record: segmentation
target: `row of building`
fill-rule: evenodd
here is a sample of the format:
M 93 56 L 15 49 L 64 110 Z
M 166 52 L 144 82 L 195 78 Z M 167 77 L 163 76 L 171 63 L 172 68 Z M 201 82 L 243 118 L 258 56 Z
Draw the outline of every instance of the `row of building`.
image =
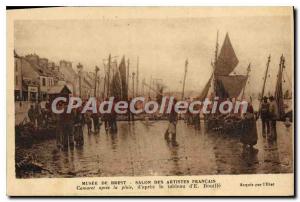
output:
M 41 101 L 49 99 L 49 93 L 55 91 L 60 86 L 65 86 L 65 85 L 69 88 L 73 95 L 78 96 L 80 92 L 82 97 L 88 97 L 93 95 L 94 89 L 95 74 L 91 72 L 84 71 L 80 71 L 80 73 L 74 69 L 71 62 L 63 60 L 59 61 L 59 64 L 54 64 L 56 63 L 50 61 L 46 58 L 42 58 L 35 54 L 31 54 L 24 56 L 20 56 L 14 51 L 14 71 L 15 69 L 14 87 L 15 101 L 34 101 L 39 100 Z M 79 83 L 81 85 L 79 88 Z M 81 82 L 79 82 L 80 78 Z

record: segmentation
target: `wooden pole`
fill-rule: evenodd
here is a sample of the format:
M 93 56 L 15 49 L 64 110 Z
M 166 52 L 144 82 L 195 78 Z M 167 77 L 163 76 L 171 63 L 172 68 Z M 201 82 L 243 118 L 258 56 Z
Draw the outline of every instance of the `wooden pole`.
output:
M 150 85 L 148 91 L 148 97 L 152 97 L 150 95 L 150 90 L 152 83 L 152 75 L 151 75 L 150 79 L 150 83 L 149 81 Z
M 217 31 L 216 43 L 215 56 L 213 66 L 213 86 L 214 96 L 216 96 L 216 89 L 217 91 L 216 86 L 215 71 L 217 63 L 218 54 L 218 50 L 219 46 L 218 41 L 219 31 Z
M 268 56 L 268 61 L 267 61 L 265 74 L 264 79 L 262 90 L 261 97 L 261 101 L 260 102 L 261 104 L 264 94 L 266 81 L 268 73 L 269 66 L 271 58 L 271 55 Z
M 94 93 L 94 97 L 96 97 L 97 85 L 97 74 L 99 70 L 99 69 L 96 65 L 95 70 L 95 84 Z
M 141 93 L 144 97 L 144 88 L 145 82 L 145 78 L 143 78 L 142 85 L 142 90 L 141 88 L 142 91 Z
M 103 90 L 102 95 L 103 99 L 104 99 L 106 91 L 106 83 L 107 77 L 107 73 L 105 72 L 104 80 L 103 85 Z
M 81 75 L 83 67 L 79 62 L 77 66 L 78 71 L 79 81 L 79 97 L 83 96 L 82 95 L 81 86 Z
M 99 75 L 98 79 L 99 77 L 98 82 L 98 89 L 97 90 L 99 98 L 100 98 L 101 94 L 101 81 L 102 79 L 100 75 Z
M 188 64 L 188 60 L 186 60 L 185 63 L 185 68 L 183 82 L 182 92 L 181 99 L 182 101 L 184 98 L 184 93 L 185 87 L 186 77 Z
M 134 91 L 135 88 L 134 83 L 135 77 L 134 79 L 135 75 L 135 72 L 132 72 L 132 97 L 136 96 L 135 95 L 135 89 Z
M 127 90 L 127 100 L 129 97 L 129 69 L 130 61 L 128 58 L 127 63 L 127 76 L 126 80 Z

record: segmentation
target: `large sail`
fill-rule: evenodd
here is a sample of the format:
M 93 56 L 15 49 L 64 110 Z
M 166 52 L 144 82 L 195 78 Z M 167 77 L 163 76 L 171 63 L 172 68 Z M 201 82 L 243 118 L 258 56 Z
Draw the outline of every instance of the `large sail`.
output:
M 111 84 L 110 88 L 111 96 L 113 96 L 118 99 L 120 99 L 122 96 L 123 98 L 122 93 L 121 84 L 121 80 L 119 75 L 118 72 L 115 72 L 112 78 Z
M 245 87 L 247 79 L 247 76 L 243 75 L 231 75 L 227 76 L 217 76 L 215 77 L 216 91 L 216 96 L 217 96 L 221 98 L 237 98 L 240 94 L 243 88 Z
M 238 58 L 237 58 L 233 48 L 229 37 L 227 33 L 218 57 L 216 62 L 215 69 L 215 75 L 229 75 L 234 69 L 237 65 L 239 61 L 238 62 Z

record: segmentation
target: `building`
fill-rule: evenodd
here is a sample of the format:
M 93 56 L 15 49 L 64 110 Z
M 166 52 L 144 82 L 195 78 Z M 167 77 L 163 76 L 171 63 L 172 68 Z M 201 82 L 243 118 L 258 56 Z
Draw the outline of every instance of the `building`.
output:
M 39 58 L 39 56 L 35 54 L 26 55 L 25 57 L 21 57 L 14 53 L 15 79 L 15 101 L 22 100 L 26 101 L 27 100 L 31 101 L 40 100 L 44 100 L 48 99 L 48 92 L 55 83 L 55 73 L 48 68 L 48 59 L 44 58 Z
M 18 56 L 15 52 L 14 56 L 15 76 L 15 100 L 18 101 L 24 100 L 23 101 L 29 100 L 32 101 L 37 100 L 39 96 L 38 91 L 39 93 L 39 74 L 32 66 L 28 60 L 23 57 Z
M 55 85 L 54 87 L 53 85 L 49 91 L 49 96 L 50 104 L 55 98 L 60 97 L 64 97 L 68 99 L 71 93 L 72 93 L 70 89 L 69 89 L 67 85 Z
M 14 51 L 14 68 L 15 72 L 14 89 L 15 100 L 18 101 L 22 100 L 22 79 L 22 67 L 21 69 L 22 62 L 20 57 Z
M 94 77 L 91 73 L 84 71 L 82 71 L 81 76 L 81 95 L 83 98 L 87 98 L 93 96 L 94 96 L 94 83 L 95 75 Z
M 48 92 L 53 85 L 55 84 L 54 81 L 55 74 L 49 69 L 48 68 L 48 59 L 44 58 L 39 58 L 39 56 L 35 54 L 29 54 L 31 55 L 26 55 L 25 58 L 32 66 L 35 71 L 39 74 L 39 99 L 42 100 L 47 100 L 48 98 Z
M 94 95 L 95 83 L 95 73 L 83 71 L 81 70 L 79 74 L 72 68 L 72 62 L 61 60 L 57 66 L 54 62 L 50 62 L 47 58 L 41 58 L 35 54 L 29 54 L 24 57 L 20 57 L 15 52 L 15 96 L 16 100 L 49 100 L 49 93 L 53 86 L 67 86 L 74 96 L 80 96 L 83 98 L 87 98 Z
M 75 86 L 79 84 L 76 84 L 78 77 L 77 73 L 75 71 L 72 67 L 72 63 L 68 61 L 62 60 L 59 63 L 59 71 L 63 76 L 65 82 L 73 93 L 75 95 L 79 95 L 78 87 Z

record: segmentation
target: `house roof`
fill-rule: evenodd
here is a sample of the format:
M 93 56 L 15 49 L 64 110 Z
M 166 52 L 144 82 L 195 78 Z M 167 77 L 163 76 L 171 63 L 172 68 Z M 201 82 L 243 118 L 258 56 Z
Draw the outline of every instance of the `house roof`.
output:
M 71 92 L 71 90 L 65 85 L 55 85 L 57 86 L 52 86 L 48 92 L 48 94 L 58 94 L 64 92 L 62 91 L 68 92 L 69 95 Z
M 30 63 L 35 70 L 40 74 L 38 75 L 44 76 L 48 76 L 53 77 L 54 75 L 51 71 L 38 65 L 31 63 Z

